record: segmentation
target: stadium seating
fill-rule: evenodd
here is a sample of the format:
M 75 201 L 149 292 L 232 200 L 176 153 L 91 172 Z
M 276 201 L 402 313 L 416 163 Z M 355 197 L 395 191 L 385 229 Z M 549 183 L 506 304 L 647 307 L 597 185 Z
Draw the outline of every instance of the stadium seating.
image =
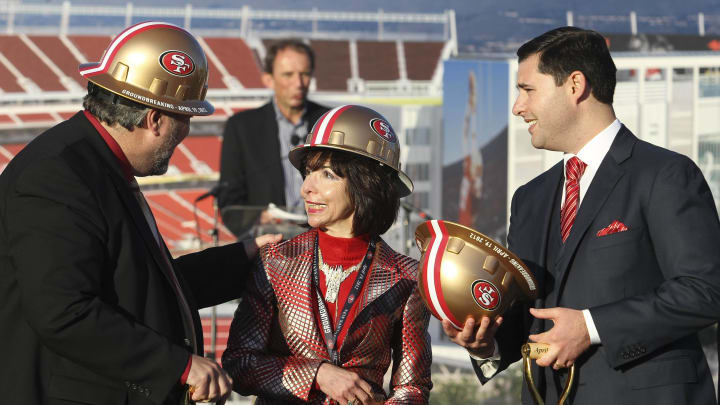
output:
M 437 63 L 441 58 L 441 54 L 444 44 L 441 42 L 409 42 L 407 41 L 403 43 L 406 63 L 407 77 L 410 80 L 431 80 L 436 70 Z
M 57 75 L 48 67 L 48 63 L 54 63 L 52 59 L 48 60 L 43 58 L 26 43 L 21 35 L 0 35 L 0 51 L 7 60 L 9 64 L 15 68 L 16 72 L 9 77 L 15 76 L 20 81 L 26 83 L 26 86 L 21 85 L 21 87 L 33 89 L 37 91 L 66 91 L 67 89 L 60 81 Z M 33 86 L 33 85 L 37 86 L 36 90 Z
M 318 91 L 340 91 L 344 92 L 348 91 L 348 81 L 351 77 L 351 64 L 349 44 L 348 40 L 313 40 L 311 44 L 316 54 L 316 64 L 315 73 L 316 87 Z
M 76 73 L 79 63 L 99 61 L 112 37 L 100 35 L 40 35 L 6 34 L 0 36 L 0 53 L 7 61 L 0 64 L 0 90 L 4 93 L 29 93 L 77 91 L 86 86 L 86 81 Z M 347 86 L 350 79 L 373 81 L 395 81 L 400 79 L 401 71 L 398 52 L 403 52 L 408 79 L 426 81 L 431 79 L 440 65 L 444 42 L 422 42 L 402 41 L 398 45 L 397 41 L 341 40 L 313 39 L 310 43 L 317 55 L 315 76 L 317 91 L 345 92 L 353 90 Z M 210 71 L 208 88 L 216 90 L 262 89 L 261 73 L 263 69 L 257 55 L 264 55 L 266 50 L 277 39 L 266 39 L 256 42 L 262 49 L 254 49 L 244 40 L 238 37 L 203 37 L 202 42 L 207 52 Z M 350 51 L 354 44 L 356 51 L 355 55 Z M 357 66 L 357 72 L 353 73 L 353 66 Z
M 40 51 L 48 57 L 62 72 L 66 77 L 74 81 L 82 88 L 86 87 L 86 81 L 77 73 L 78 69 L 78 62 L 68 47 L 64 44 L 59 36 L 53 36 L 41 35 L 33 36 L 32 35 L 27 38 L 38 47 Z
M 246 43 L 241 38 L 229 38 L 205 37 L 205 42 L 212 50 L 227 70 L 227 71 L 236 76 L 244 88 L 265 88 L 260 79 L 261 69 L 259 63 L 255 55 Z
M 220 363 L 222 354 L 226 348 L 229 335 L 230 326 L 232 321 L 232 316 L 218 316 L 216 319 L 216 332 L 215 353 L 216 361 Z M 211 318 L 203 316 L 201 319 L 203 331 L 204 345 L 204 351 L 206 354 L 211 352 L 212 345 L 211 344 Z
M 4 64 L 0 63 L 0 90 L 7 93 L 18 92 L 24 92 L 23 88 L 18 84 L 18 78 L 16 78 Z
M 112 37 L 108 36 L 78 35 L 71 35 L 67 38 L 85 58 L 81 63 L 86 62 L 96 62 L 100 61 L 106 48 L 112 39 Z
M 29 106 L 7 107 L 0 116 L 0 172 L 25 145 L 16 138 L 3 136 L 4 132 L 23 131 L 23 139 L 70 117 L 80 109 L 79 96 L 87 82 L 76 73 L 80 63 L 100 61 L 104 51 L 112 37 L 105 35 L 0 34 L 0 96 L 22 95 L 22 100 L 30 100 Z M 212 198 L 198 202 L 197 221 L 201 232 L 197 234 L 193 203 L 198 196 L 207 190 L 196 185 L 218 180 L 222 124 L 229 115 L 247 108 L 242 105 L 216 103 L 216 113 L 207 117 L 196 117 L 192 122 L 209 123 L 195 127 L 203 133 L 191 133 L 177 149 L 171 159 L 167 176 L 142 179 L 141 184 L 156 218 L 161 232 L 171 251 L 178 252 L 196 248 L 198 237 L 206 246 L 213 241 L 207 231 L 213 228 L 214 218 Z M 316 53 L 315 88 L 316 92 L 345 93 L 355 91 L 350 83 L 354 81 L 398 81 L 401 75 L 401 55 L 405 60 L 407 80 L 430 81 L 441 64 L 444 42 L 424 42 L 360 40 L 347 39 L 313 39 L 308 41 Z M 262 39 L 258 41 L 246 41 L 238 37 L 219 37 L 207 36 L 200 39 L 206 50 L 210 71 L 209 80 L 210 98 L 214 90 L 231 91 L 241 95 L 244 90 L 264 89 L 261 79 L 262 66 L 259 58 L 276 39 Z M 53 94 L 68 94 L 65 100 L 74 100 L 49 107 L 38 100 Z M 219 235 L 221 243 L 234 241 L 233 235 L 221 225 Z M 33 107 L 32 99 L 38 97 L 37 107 Z
M 144 191 L 148 203 L 156 217 L 159 229 L 171 251 L 185 251 L 197 248 L 194 241 L 199 238 L 205 247 L 213 242 L 209 232 L 213 229 L 214 221 L 213 202 L 209 198 L 195 203 L 196 198 L 208 190 L 202 189 L 160 190 L 154 190 Z M 223 243 L 233 242 L 235 238 L 220 222 L 219 227 L 219 241 Z M 196 213 L 199 233 L 196 224 L 195 217 Z M 197 213 L 194 212 L 197 206 Z
M 396 43 L 393 41 L 357 41 L 359 75 L 362 79 L 377 81 L 382 80 L 391 81 L 399 79 L 398 59 Z

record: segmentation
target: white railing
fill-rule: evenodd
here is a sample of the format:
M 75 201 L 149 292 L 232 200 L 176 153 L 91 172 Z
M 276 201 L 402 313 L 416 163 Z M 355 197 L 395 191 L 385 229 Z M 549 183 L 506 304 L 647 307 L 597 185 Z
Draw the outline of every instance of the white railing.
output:
M 453 9 L 440 13 L 400 13 L 386 12 L 381 9 L 375 12 L 344 12 L 312 10 L 259 10 L 246 6 L 235 8 L 198 8 L 189 4 L 183 7 L 157 7 L 135 6 L 132 2 L 119 6 L 74 4 L 68 0 L 60 4 L 30 4 L 2 1 L 0 5 L 0 28 L 9 34 L 18 33 L 55 32 L 60 34 L 105 32 L 109 35 L 117 33 L 118 29 L 144 19 L 170 19 L 188 29 L 200 32 L 231 33 L 245 38 L 254 35 L 270 37 L 295 33 L 305 37 L 337 37 L 337 32 L 341 31 L 354 37 L 385 39 L 429 39 L 456 42 L 455 15 Z M 108 23 L 91 26 L 73 22 L 73 17 L 88 17 L 108 17 Z M 375 30 L 365 28 L 348 32 L 349 23 L 371 23 L 377 25 Z M 388 30 L 386 23 L 394 25 L 403 24 L 403 30 Z M 56 26 L 49 25 L 46 20 L 55 16 L 59 19 Z M 23 16 L 37 16 L 42 21 L 30 22 Z M 434 30 L 427 30 L 426 24 L 439 26 Z M 225 23 L 218 24 L 218 20 L 225 20 Z M 113 26 L 111 19 L 117 20 Z M 210 25 L 207 20 L 213 20 Z
M 382 81 L 374 81 L 358 80 L 356 84 L 358 92 L 367 95 L 377 95 L 386 96 L 395 95 L 410 96 L 419 95 L 427 97 L 430 96 L 442 96 L 442 88 L 441 84 L 430 81 L 412 81 L 408 80 Z

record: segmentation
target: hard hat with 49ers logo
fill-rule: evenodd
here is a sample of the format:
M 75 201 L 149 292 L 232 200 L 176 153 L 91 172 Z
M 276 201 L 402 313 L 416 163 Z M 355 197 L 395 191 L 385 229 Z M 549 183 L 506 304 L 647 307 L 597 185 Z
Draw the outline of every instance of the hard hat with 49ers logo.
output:
M 501 315 L 516 302 L 535 300 L 538 294 L 536 280 L 525 264 L 516 256 L 491 238 L 470 228 L 449 221 L 431 220 L 419 225 L 415 232 L 416 243 L 422 255 L 419 265 L 418 278 L 418 287 L 422 299 L 435 317 L 441 320 L 448 319 L 455 328 L 462 329 L 467 317 L 471 316 L 479 323 L 483 316 L 495 318 Z
M 314 125 L 304 144 L 296 147 L 290 151 L 289 158 L 292 164 L 300 171 L 304 170 L 303 161 L 307 152 L 313 148 L 324 148 L 340 150 L 365 156 L 393 169 L 396 174 L 396 185 L 401 197 L 409 195 L 413 189 L 413 183 L 407 175 L 400 169 L 400 148 L 396 134 L 390 124 L 381 114 L 367 107 L 356 105 L 344 105 L 333 109 L 324 114 Z
M 118 100 L 117 96 L 154 108 L 174 113 L 188 115 L 211 115 L 215 109 L 205 98 L 207 90 L 208 64 L 204 51 L 196 39 L 187 31 L 177 26 L 162 22 L 144 22 L 129 27 L 117 36 L 106 49 L 100 62 L 80 64 L 79 73 L 90 82 L 110 93 L 114 101 Z

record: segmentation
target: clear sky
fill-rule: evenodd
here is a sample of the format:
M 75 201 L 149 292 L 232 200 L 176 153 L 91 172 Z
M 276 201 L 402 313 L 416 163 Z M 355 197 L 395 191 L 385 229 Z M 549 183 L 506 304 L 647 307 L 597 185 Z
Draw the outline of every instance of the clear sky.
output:
M 438 13 L 450 9 L 455 10 L 459 43 L 463 49 L 469 52 L 481 49 L 489 42 L 500 42 L 511 43 L 510 48 L 548 30 L 567 23 L 566 11 L 573 11 L 575 25 L 605 33 L 630 33 L 630 16 L 631 11 L 636 11 L 638 31 L 646 33 L 671 33 L 698 34 L 698 12 L 706 13 L 705 26 L 707 34 L 720 34 L 720 0 L 607 0 L 603 1 L 569 0 L 540 1 L 536 0 L 513 0 L 501 2 L 494 0 L 397 0 L 389 2 L 385 0 L 372 0 L 339 2 L 335 0 L 152 0 L 133 0 L 133 6 L 184 7 L 186 3 L 198 8 L 239 8 L 245 5 L 258 9 L 310 10 L 314 8 L 325 11 L 376 11 L 380 9 L 389 12 Z M 110 0 L 72 0 L 71 4 L 125 5 L 126 1 Z M 63 0 L 23 0 L 22 3 L 62 4 Z

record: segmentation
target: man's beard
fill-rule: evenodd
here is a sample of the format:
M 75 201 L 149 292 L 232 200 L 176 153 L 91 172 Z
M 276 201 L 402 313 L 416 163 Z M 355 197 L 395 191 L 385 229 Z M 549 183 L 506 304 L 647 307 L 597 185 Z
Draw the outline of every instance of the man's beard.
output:
M 178 123 L 174 120 L 172 120 L 170 131 L 170 135 L 165 140 L 161 146 L 153 155 L 152 165 L 151 166 L 149 175 L 161 175 L 166 173 L 168 169 L 170 159 L 176 147 L 182 140 L 182 138 L 178 129 Z

